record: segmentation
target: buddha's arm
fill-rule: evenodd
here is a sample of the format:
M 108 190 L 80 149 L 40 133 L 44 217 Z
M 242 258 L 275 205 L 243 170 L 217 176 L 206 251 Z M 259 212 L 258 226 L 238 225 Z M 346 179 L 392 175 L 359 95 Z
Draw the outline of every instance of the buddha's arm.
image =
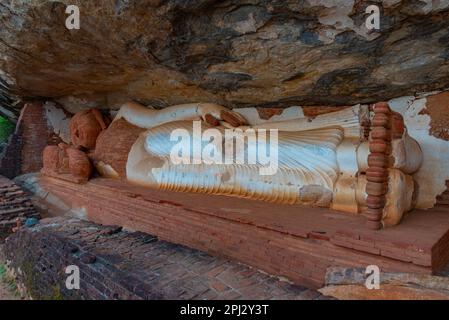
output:
M 217 125 L 219 121 L 224 121 L 235 127 L 246 124 L 245 119 L 240 115 L 227 109 L 227 108 L 215 104 L 205 103 L 197 103 L 177 105 L 158 110 L 151 109 L 134 102 L 128 102 L 121 107 L 119 112 L 115 117 L 114 121 L 124 118 L 128 122 L 138 127 L 143 128 L 150 129 L 163 124 L 170 122 L 188 120 L 199 120 L 201 119 L 207 122 L 215 122 Z

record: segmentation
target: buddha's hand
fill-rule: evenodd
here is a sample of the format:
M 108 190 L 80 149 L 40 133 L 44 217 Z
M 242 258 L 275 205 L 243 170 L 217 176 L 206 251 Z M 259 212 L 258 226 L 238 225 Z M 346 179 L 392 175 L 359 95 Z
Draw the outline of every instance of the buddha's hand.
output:
M 225 107 L 213 104 L 199 104 L 199 110 L 198 110 L 200 114 L 202 119 L 209 124 L 213 126 L 219 126 L 224 122 L 225 127 L 227 123 L 230 127 L 238 127 L 247 125 L 247 121 L 243 116 L 238 113 L 231 110 Z

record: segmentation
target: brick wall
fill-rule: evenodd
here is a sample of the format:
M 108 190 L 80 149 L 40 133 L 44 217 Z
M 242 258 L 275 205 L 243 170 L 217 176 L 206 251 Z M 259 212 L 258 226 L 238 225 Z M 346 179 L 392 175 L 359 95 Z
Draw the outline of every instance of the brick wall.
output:
M 2 153 L 0 160 L 0 175 L 10 178 L 14 178 L 16 176 L 20 175 L 21 171 L 21 159 L 22 139 L 20 127 L 19 130 L 10 136 L 8 143 Z
M 29 103 L 24 106 L 24 111 L 22 117 L 22 141 L 21 164 L 21 172 L 22 174 L 40 171 L 43 165 L 42 160 L 42 154 L 45 147 L 51 139 L 52 132 L 48 127 L 44 109 L 42 103 Z
M 138 232 L 129 232 L 116 227 L 107 227 L 84 221 L 59 217 L 45 220 L 31 229 L 24 227 L 18 232 L 7 238 L 4 248 L 4 254 L 9 263 L 9 267 L 15 272 L 19 284 L 24 285 L 31 296 L 35 299 L 191 299 L 199 300 L 216 299 L 222 300 L 236 299 L 321 299 L 320 294 L 316 291 L 284 281 L 260 272 L 247 266 L 221 258 L 211 256 L 203 252 L 160 240 L 154 236 Z M 65 285 L 67 277 L 65 270 L 68 265 L 77 265 L 80 272 L 80 290 L 68 290 Z
M 18 126 L 16 131 L 10 139 L 10 141 L 4 152 L 4 156 L 0 161 L 0 174 L 9 178 L 13 178 L 19 175 L 34 172 L 38 172 L 42 167 L 42 156 L 43 150 L 48 143 L 54 139 L 54 133 L 48 126 L 44 108 L 41 102 L 35 102 L 33 103 L 26 103 L 21 112 L 21 115 L 18 122 Z

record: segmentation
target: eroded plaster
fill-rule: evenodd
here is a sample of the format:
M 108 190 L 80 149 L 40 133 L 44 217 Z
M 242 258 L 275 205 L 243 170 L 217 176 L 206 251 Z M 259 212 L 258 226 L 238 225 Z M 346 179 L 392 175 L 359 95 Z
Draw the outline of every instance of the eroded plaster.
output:
M 48 125 L 53 130 L 55 134 L 61 138 L 64 142 L 69 144 L 71 140 L 70 135 L 70 125 L 69 125 L 71 117 L 61 108 L 57 107 L 55 103 L 51 102 L 46 102 L 44 105 Z
M 423 152 L 423 163 L 419 171 L 413 175 L 419 186 L 419 191 L 417 197 L 417 208 L 426 209 L 433 207 L 436 202 L 436 197 L 446 190 L 446 181 L 449 180 L 449 141 L 444 140 L 436 137 L 431 134 L 431 117 L 426 113 L 427 102 L 427 98 L 417 98 L 410 96 L 394 99 L 389 101 L 390 107 L 394 110 L 402 114 L 410 136 L 417 140 L 421 147 Z

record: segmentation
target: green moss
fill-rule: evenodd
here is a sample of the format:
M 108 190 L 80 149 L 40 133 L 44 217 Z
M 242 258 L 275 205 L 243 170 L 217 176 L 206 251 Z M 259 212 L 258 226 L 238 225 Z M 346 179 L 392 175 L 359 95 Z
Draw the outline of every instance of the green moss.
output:
M 51 294 L 47 295 L 43 295 L 41 291 L 36 286 L 36 281 L 35 277 L 40 275 L 36 275 L 36 271 L 34 267 L 35 263 L 33 263 L 31 259 L 23 263 L 21 267 L 23 271 L 24 277 L 24 284 L 26 288 L 27 292 L 33 299 L 40 300 L 65 300 L 60 287 L 57 283 L 51 287 Z
M 34 273 L 34 265 L 33 261 L 27 261 L 22 264 L 21 268 L 23 272 L 24 276 L 23 282 L 29 295 L 35 299 L 39 299 L 38 291 L 36 287 L 35 288 Z
M 44 300 L 64 300 L 64 298 L 63 296 L 60 288 L 59 285 L 55 285 L 57 286 L 53 286 L 53 292 L 52 296 L 51 296 Z
M 49 295 L 39 296 L 38 299 L 41 300 L 47 300 L 51 301 L 56 300 L 64 300 L 64 297 L 58 284 L 54 286 L 52 286 L 52 293 Z

